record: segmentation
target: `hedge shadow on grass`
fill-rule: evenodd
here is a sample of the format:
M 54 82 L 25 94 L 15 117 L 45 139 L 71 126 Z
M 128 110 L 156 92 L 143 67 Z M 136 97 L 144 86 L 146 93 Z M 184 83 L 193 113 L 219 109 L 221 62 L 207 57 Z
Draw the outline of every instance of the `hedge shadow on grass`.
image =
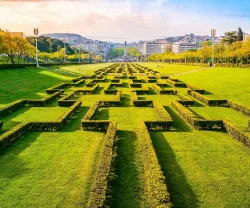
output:
M 141 203 L 140 194 L 142 184 L 140 184 L 139 174 L 136 168 L 136 163 L 135 152 L 136 147 L 135 140 L 136 136 L 134 132 L 130 131 L 122 130 L 118 130 L 117 133 L 118 138 L 116 140 L 114 148 L 115 150 L 115 156 L 113 159 L 113 166 L 110 179 L 109 190 L 109 199 L 108 203 L 111 207 L 122 208 L 136 208 L 140 207 Z
M 79 130 L 81 130 L 81 120 L 87 112 L 88 111 L 90 107 L 89 107 L 83 106 L 85 107 L 81 107 L 68 122 L 66 126 L 60 131 L 63 132 L 73 132 Z
M 130 96 L 126 94 L 123 94 L 121 97 L 121 106 L 124 107 L 130 107 L 131 105 L 130 100 Z
M 196 195 L 188 183 L 185 175 L 183 171 L 179 165 L 174 152 L 167 140 L 161 132 L 152 132 L 151 135 L 154 147 L 156 151 L 157 157 L 165 177 L 165 181 L 169 191 L 170 195 L 171 201 L 174 205 L 174 207 L 196 208 L 200 207 L 199 202 Z
M 94 94 L 101 94 L 101 93 L 104 89 L 104 87 L 100 87 L 100 85 L 94 92 Z
M 149 87 L 149 90 L 148 95 L 157 95 L 156 91 L 151 87 Z
M 20 159 L 19 155 L 26 149 L 30 146 L 31 146 L 34 141 L 38 138 L 41 133 L 42 132 L 29 132 L 20 138 L 18 141 L 7 148 L 3 149 L 0 150 L 0 156 L 1 160 L 0 165 L 1 163 L 0 170 L 0 178 L 7 178 L 12 179 L 16 177 L 20 178 L 20 176 L 26 174 L 29 170 L 25 167 L 26 163 L 25 163 Z

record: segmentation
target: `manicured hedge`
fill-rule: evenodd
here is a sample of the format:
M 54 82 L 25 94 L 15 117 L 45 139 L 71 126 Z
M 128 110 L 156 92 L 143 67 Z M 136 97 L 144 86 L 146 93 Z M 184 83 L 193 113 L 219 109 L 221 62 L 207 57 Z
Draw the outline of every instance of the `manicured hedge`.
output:
M 0 148 L 7 148 L 5 147 L 9 146 L 21 137 L 30 130 L 31 126 L 31 123 L 22 123 L 20 124 L 8 131 L 4 133 L 0 136 Z
M 187 88 L 185 87 L 187 87 L 185 83 L 178 81 L 180 80 L 172 79 L 166 79 L 166 82 L 173 87 Z
M 142 88 L 142 84 L 140 83 L 133 83 L 129 85 L 131 86 L 129 87 L 134 88 Z
M 82 129 L 86 131 L 106 131 L 108 128 L 110 121 L 106 120 L 84 120 L 84 118 L 81 122 L 82 126 Z
M 104 93 L 107 94 L 113 94 L 113 95 L 117 94 L 118 90 L 114 89 L 111 89 L 112 85 L 111 87 L 111 84 L 110 84 L 106 85 L 106 87 L 104 89 Z
M 226 130 L 229 135 L 243 143 L 245 146 L 250 147 L 250 134 L 249 132 L 245 132 L 239 127 L 231 123 L 230 121 L 225 120 L 223 121 L 224 125 L 224 126 Z
M 197 92 L 201 94 L 204 94 L 205 92 L 205 90 L 201 89 L 187 83 L 186 82 L 186 86 L 192 90 Z
M 82 84 L 85 83 L 85 79 L 80 79 L 80 80 L 76 82 L 71 84 L 71 86 L 77 86 Z
M 111 107 L 118 106 L 120 105 L 121 97 L 121 91 L 118 91 L 114 97 L 114 99 L 108 100 L 103 100 L 99 101 L 99 106 L 102 107 Z
M 144 175 L 145 187 L 145 192 L 148 206 L 146 207 L 153 207 L 151 208 L 162 207 L 171 207 L 170 196 L 167 189 L 164 176 L 158 161 L 152 142 L 151 138 L 145 123 L 143 121 L 139 121 L 138 124 L 137 136 L 140 144 L 140 155 L 142 159 L 142 161 L 144 172 L 143 177 Z
M 77 94 L 81 94 L 79 93 L 86 94 L 93 94 L 95 90 L 97 90 L 99 88 L 99 84 L 97 84 L 88 89 L 79 89 L 75 91 Z
M 93 104 L 86 114 L 83 119 L 84 120 L 91 120 L 93 117 L 99 106 L 100 102 L 101 101 L 97 101 L 94 105 Z
M 163 104 L 161 104 L 157 101 L 153 101 L 153 105 L 154 109 L 160 120 L 169 121 L 173 121 L 172 118 L 162 105 Z
M 44 107 L 44 106 L 60 96 L 63 92 L 64 91 L 60 90 L 59 91 L 52 94 L 48 96 L 47 97 L 40 100 L 27 100 L 27 105 L 31 107 Z
M 61 126 L 60 122 L 56 121 L 54 122 L 32 122 L 30 123 L 31 125 L 30 131 L 47 132 L 54 132 L 60 130 L 62 126 Z
M 56 92 L 60 91 L 60 90 L 65 88 L 71 86 L 71 84 L 63 83 L 59 83 L 61 84 L 58 84 L 50 88 L 46 89 L 47 94 L 52 94 Z
M 170 94 L 174 95 L 178 92 L 174 90 L 165 90 L 161 88 L 162 87 L 157 84 L 153 84 L 152 87 L 156 90 L 158 94 Z
M 248 116 L 250 116 L 250 107 L 245 105 L 238 102 L 232 101 L 233 100 L 228 100 L 228 103 L 229 107 L 235 110 L 239 111 Z
M 207 120 L 200 118 L 199 118 L 188 109 L 181 104 L 180 102 L 176 101 L 172 101 L 172 106 L 184 119 L 196 129 L 201 130 L 205 130 L 224 129 L 224 125 L 222 120 Z
M 135 89 L 131 92 L 135 92 L 140 95 L 143 94 L 147 94 L 149 92 L 149 88 L 144 84 L 140 84 L 142 85 L 142 88 Z
M 11 103 L 1 108 L 0 109 L 0 117 L 3 116 L 5 116 L 10 113 L 25 106 L 27 104 L 27 100 L 18 100 L 16 101 Z
M 228 103 L 227 100 L 212 100 L 201 94 L 197 92 L 193 91 L 189 91 L 189 94 L 201 102 L 209 106 L 215 106 L 228 107 Z
M 0 121 L 0 131 L 3 126 L 3 121 Z
M 72 92 L 67 95 L 63 97 L 57 101 L 58 105 L 58 106 L 63 107 L 69 107 L 73 105 L 76 101 L 77 100 L 71 100 L 75 97 L 75 93 L 77 92 Z

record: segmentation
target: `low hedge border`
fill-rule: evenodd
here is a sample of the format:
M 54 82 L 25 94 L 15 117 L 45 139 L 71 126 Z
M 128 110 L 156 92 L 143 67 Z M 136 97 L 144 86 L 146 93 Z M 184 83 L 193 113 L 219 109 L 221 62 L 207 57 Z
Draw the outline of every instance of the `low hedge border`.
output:
M 248 116 L 250 116 L 250 107 L 245 105 L 238 102 L 236 102 L 232 100 L 228 100 L 228 103 L 229 107 L 237 111 L 239 111 Z
M 207 120 L 199 118 L 188 109 L 182 105 L 179 101 L 172 101 L 172 106 L 181 116 L 185 120 L 192 126 L 196 129 L 199 130 L 222 130 L 224 129 L 224 125 L 222 120 Z
M 213 106 L 228 107 L 228 101 L 226 100 L 212 100 L 201 94 L 197 92 L 193 91 L 189 91 L 188 93 L 199 101 L 207 105 L 208 106 Z
M 250 133 L 246 132 L 245 132 L 239 127 L 233 124 L 229 121 L 225 120 L 223 120 L 224 126 L 226 130 L 229 135 L 243 143 L 245 146 L 250 147 Z
M 70 87 L 72 85 L 70 84 L 65 83 L 62 83 L 58 84 L 54 86 L 47 89 L 46 90 L 47 95 L 48 94 L 52 94 L 61 90 L 67 87 Z
M 48 96 L 47 97 L 40 100 L 27 100 L 27 106 L 32 107 L 44 107 L 44 106 L 57 98 L 59 98 L 63 92 L 63 90 L 59 90 L 59 91 L 52 94 Z
M 103 100 L 99 101 L 99 106 L 102 107 L 109 107 L 120 106 L 121 98 L 121 91 L 117 91 L 116 96 L 115 94 L 114 99 L 110 100 Z
M 167 187 L 165 183 L 165 178 L 161 169 L 161 167 L 159 163 L 153 146 L 151 138 L 146 125 L 143 121 L 139 121 L 138 124 L 138 129 L 136 133 L 140 144 L 140 149 L 144 172 L 145 189 L 144 190 L 147 197 L 147 201 L 148 207 L 171 207 L 170 196 L 168 192 Z
M 77 101 L 72 99 L 75 97 L 76 92 L 72 92 L 67 95 L 63 97 L 57 101 L 58 105 L 58 106 L 63 107 L 69 107 L 73 105 L 73 104 Z
M 187 87 L 186 84 L 178 80 L 174 79 L 166 79 L 166 82 L 173 87 L 186 88 Z
M 156 113 L 160 119 L 160 120 L 167 121 L 173 121 L 172 118 L 162 105 L 163 104 L 161 104 L 157 101 L 153 101 L 153 106 Z
M 174 90 L 166 90 L 162 89 L 162 87 L 157 84 L 153 84 L 152 86 L 158 94 L 170 94 L 174 95 L 178 92 Z M 162 85 L 161 83 L 160 85 Z
M 138 100 L 138 97 L 136 92 L 131 92 L 131 100 L 134 106 L 137 107 L 152 107 L 153 105 L 153 101 L 151 100 Z
M 89 89 L 81 89 L 74 91 L 78 94 L 94 94 L 94 91 L 98 89 L 99 88 L 99 84 L 96 84 Z
M 23 107 L 27 104 L 27 100 L 19 100 L 15 101 L 1 108 L 0 109 L 0 117 L 5 116 L 14 111 Z
M 135 92 L 139 95 L 145 94 L 149 93 L 149 89 L 145 84 L 141 84 L 142 86 L 142 88 L 135 89 L 131 92 Z
M 188 88 L 201 94 L 205 94 L 205 90 L 199 88 L 194 86 L 187 83 L 186 84 L 187 88 Z
M 114 89 L 109 89 L 112 87 L 111 84 L 110 84 L 106 85 L 106 87 L 104 89 L 104 93 L 107 94 L 114 94 L 112 95 L 117 94 L 118 90 Z

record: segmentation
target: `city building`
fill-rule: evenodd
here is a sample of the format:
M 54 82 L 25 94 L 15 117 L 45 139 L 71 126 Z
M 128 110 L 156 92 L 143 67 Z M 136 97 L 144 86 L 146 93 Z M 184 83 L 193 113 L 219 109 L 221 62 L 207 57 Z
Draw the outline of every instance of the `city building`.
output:
M 168 45 L 168 43 L 166 42 L 158 42 L 152 41 L 154 42 L 146 42 L 144 43 L 142 48 L 141 49 L 143 50 L 139 51 L 143 54 L 147 55 L 160 53 L 164 53 Z
M 101 56 L 106 57 L 109 52 L 112 48 L 112 46 L 106 42 L 98 41 L 89 41 L 82 44 L 82 49 L 88 51 L 88 52 L 93 53 L 97 55 L 103 55 Z
M 250 34 L 245 32 L 243 34 L 243 41 L 246 41 L 250 36 Z
M 177 43 L 173 43 L 172 47 L 172 51 L 177 54 L 177 53 L 186 52 L 184 51 L 199 49 L 200 47 L 200 46 L 199 42 L 190 42 L 186 43 L 182 42 L 175 42 Z

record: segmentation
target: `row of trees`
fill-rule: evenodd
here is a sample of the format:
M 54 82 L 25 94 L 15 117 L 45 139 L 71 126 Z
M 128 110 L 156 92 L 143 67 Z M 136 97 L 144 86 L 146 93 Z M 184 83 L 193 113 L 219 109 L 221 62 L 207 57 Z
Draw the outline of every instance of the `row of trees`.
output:
M 214 53 L 215 63 L 217 63 L 244 64 L 250 64 L 250 39 L 249 39 L 245 41 L 236 41 L 231 44 L 226 44 L 226 43 L 222 41 L 221 43 L 215 44 L 214 45 L 209 41 L 204 42 L 201 44 L 201 48 L 198 50 L 192 50 L 185 52 L 177 54 L 176 54 L 169 52 L 163 54 L 159 54 L 151 55 L 148 58 L 149 61 L 165 61 L 172 62 L 170 61 L 178 62 L 182 62 L 201 63 L 205 63 L 210 62 L 213 57 Z
M 124 55 L 124 48 L 122 47 L 119 47 L 112 49 L 109 54 L 108 57 L 111 58 L 111 59 L 120 57 Z M 140 55 L 140 53 L 138 49 L 134 47 L 127 47 L 127 52 L 129 56 L 135 57 L 139 57 Z
M 35 46 L 35 37 L 27 37 L 27 38 L 16 35 L 14 35 L 9 32 L 5 32 L 0 29 L 0 59 L 6 61 L 0 61 L 3 63 L 19 64 L 22 63 L 30 63 L 35 62 L 35 55 L 36 51 Z M 64 43 L 60 40 L 44 37 L 38 37 L 38 46 L 39 52 L 38 54 L 39 62 L 48 63 L 61 63 L 65 61 L 70 62 L 79 62 L 79 49 L 71 48 L 66 42 L 66 53 L 64 53 Z M 81 57 L 81 62 L 91 62 L 95 61 L 99 62 L 102 61 L 103 57 L 98 55 L 89 54 L 88 55 L 86 51 L 82 50 L 80 51 Z

